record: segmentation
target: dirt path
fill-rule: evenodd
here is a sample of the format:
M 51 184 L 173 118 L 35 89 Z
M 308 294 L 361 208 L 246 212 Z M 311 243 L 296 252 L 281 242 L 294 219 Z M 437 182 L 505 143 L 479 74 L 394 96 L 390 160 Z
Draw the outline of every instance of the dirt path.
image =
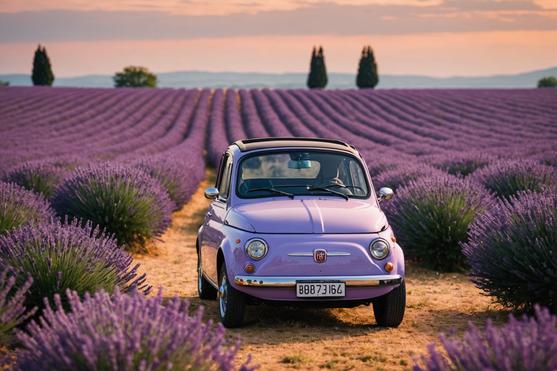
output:
M 454 327 L 459 332 L 466 328 L 469 320 L 479 324 L 484 323 L 487 317 L 505 318 L 507 314 L 502 312 L 475 288 L 464 274 L 439 274 L 410 264 L 407 268 L 407 308 L 403 324 L 398 329 L 385 329 L 375 326 L 372 308 L 365 306 L 349 309 L 304 309 L 277 307 L 264 305 L 249 307 L 245 328 L 227 331 L 232 336 L 239 336 L 242 342 L 242 359 L 252 354 L 254 363 L 261 365 L 262 370 L 292 369 L 319 369 L 323 368 L 344 370 L 353 369 L 409 369 L 413 363 L 413 357 L 424 352 L 428 343 L 435 340 L 439 332 L 447 332 Z M 217 307 L 214 301 L 201 301 L 197 298 L 195 241 L 197 229 L 201 223 L 209 203 L 203 196 L 203 191 L 211 182 L 207 180 L 202 183 L 190 202 L 173 215 L 173 222 L 171 227 L 156 244 L 156 254 L 136 257 L 148 275 L 149 282 L 155 287 L 163 287 L 165 296 L 177 295 L 189 299 L 195 307 L 201 303 L 206 307 L 206 318 L 217 321 Z M 209 171 L 206 176 L 211 179 L 213 174 Z

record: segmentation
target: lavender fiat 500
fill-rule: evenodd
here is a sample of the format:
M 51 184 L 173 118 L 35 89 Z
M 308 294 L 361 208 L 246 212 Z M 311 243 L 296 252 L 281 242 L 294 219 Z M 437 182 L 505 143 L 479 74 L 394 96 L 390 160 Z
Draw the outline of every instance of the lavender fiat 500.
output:
M 218 299 L 220 319 L 226 327 L 236 327 L 242 325 L 246 305 L 262 302 L 339 307 L 349 307 L 372 303 L 376 321 L 380 326 L 398 326 L 403 319 L 405 306 L 404 255 L 379 204 L 394 195 L 390 188 L 381 188 L 376 196 L 365 162 L 354 147 L 337 140 L 300 138 L 266 138 L 237 141 L 224 152 L 219 168 L 215 188 L 205 189 L 205 196 L 213 201 L 199 230 L 197 243 L 198 261 L 198 292 L 201 299 Z

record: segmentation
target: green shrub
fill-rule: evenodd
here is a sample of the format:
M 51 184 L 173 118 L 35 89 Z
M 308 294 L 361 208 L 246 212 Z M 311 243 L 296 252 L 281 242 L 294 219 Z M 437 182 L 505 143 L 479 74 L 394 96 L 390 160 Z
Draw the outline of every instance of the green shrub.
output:
M 146 87 L 153 88 L 157 86 L 157 76 L 149 71 L 147 68 L 138 66 L 127 66 L 122 71 L 117 73 L 113 76 L 114 86 L 117 87 L 130 87 L 134 88 L 139 87 Z
M 557 86 L 557 78 L 553 76 L 548 76 L 550 77 L 545 77 L 541 78 L 538 82 L 538 88 L 556 88 Z
M 117 287 L 126 290 L 133 288 L 142 288 L 146 277 L 137 275 L 138 265 L 132 267 L 132 257 L 118 246 L 113 239 L 103 236 L 89 225 L 82 228 L 77 220 L 71 224 L 51 223 L 40 225 L 27 225 L 15 230 L 0 238 L 0 267 L 11 267 L 19 278 L 16 287 L 24 287 L 23 277 L 32 277 L 33 281 L 25 301 L 26 307 L 30 309 L 35 307 L 42 308 L 44 298 L 52 300 L 55 294 L 62 294 L 68 289 L 75 291 L 81 295 L 87 292 L 95 292 L 102 289 L 111 292 Z
M 538 162 L 526 160 L 522 161 L 518 160 L 508 160 L 495 162 L 488 166 L 473 173 L 472 178 L 485 186 L 490 191 L 500 198 L 508 199 L 516 195 L 520 192 L 527 191 L 539 192 L 547 188 L 557 190 L 557 171 L 552 167 L 539 164 Z
M 48 163 L 26 163 L 12 170 L 3 178 L 7 182 L 12 182 L 17 184 L 28 190 L 41 194 L 48 199 L 52 196 L 55 190 L 61 182 L 65 174 L 64 170 L 58 167 Z
M 483 213 L 473 224 L 469 233 L 469 240 L 464 246 L 463 251 L 469 262 L 473 279 L 476 285 L 487 293 L 496 297 L 501 304 L 519 309 L 532 309 L 536 303 L 545 306 L 557 314 L 557 194 L 549 192 L 541 193 L 526 192 L 508 201 L 503 201 Z
M 131 248 L 141 246 L 149 239 L 163 233 L 170 223 L 170 215 L 173 206 L 165 190 L 157 181 L 138 169 L 115 164 L 105 164 L 83 168 L 78 168 L 71 176 L 67 177 L 61 186 L 57 189 L 52 202 L 55 209 L 61 217 L 66 215 L 71 219 L 75 218 L 92 222 L 94 226 L 115 236 L 119 244 Z
M 10 183 L 0 182 L 0 235 L 4 234 L 11 230 L 27 223 L 40 223 L 45 222 L 55 216 L 48 203 L 43 197 L 25 189 L 16 184 Z
M 488 193 L 481 186 L 466 180 L 448 175 L 442 175 L 419 179 L 400 189 L 398 193 L 393 200 L 384 204 L 384 208 L 397 235 L 398 240 L 405 251 L 407 257 L 417 259 L 425 265 L 441 271 L 452 271 L 462 269 L 464 265 L 464 257 L 461 251 L 460 243 L 466 241 L 469 226 L 474 220 L 478 214 L 490 206 L 492 200 Z

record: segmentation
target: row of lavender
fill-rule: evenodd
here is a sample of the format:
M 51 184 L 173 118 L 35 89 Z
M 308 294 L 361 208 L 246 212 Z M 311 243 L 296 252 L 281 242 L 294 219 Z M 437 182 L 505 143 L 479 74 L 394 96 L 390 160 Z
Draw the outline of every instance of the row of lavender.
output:
M 128 250 L 144 246 L 149 239 L 160 234 L 168 227 L 172 210 L 178 209 L 189 199 L 204 175 L 204 147 L 211 91 L 161 90 L 157 91 L 74 89 L 16 89 L 0 90 L 0 161 L 1 165 L 0 200 L 0 346 L 18 344 L 16 363 L 9 356 L 0 361 L 16 369 L 55 369 L 59 370 L 88 369 L 249 369 L 248 364 L 239 364 L 235 357 L 239 347 L 226 341 L 223 328 L 202 321 L 202 312 L 190 310 L 187 302 L 176 298 L 163 304 L 162 293 L 152 299 L 145 296 L 150 290 L 146 275 L 140 275 Z
M 532 311 L 536 305 L 546 306 L 553 314 L 557 311 L 557 168 L 557 93 L 552 91 L 517 90 L 493 91 L 460 90 L 386 91 L 295 91 L 263 90 L 259 91 L 216 91 L 215 96 L 221 103 L 213 106 L 210 128 L 213 135 L 208 148 L 211 162 L 216 165 L 220 154 L 229 142 L 245 137 L 276 136 L 315 136 L 341 139 L 356 145 L 366 160 L 377 186 L 389 186 L 398 190 L 398 196 L 384 207 L 407 256 L 434 269 L 447 271 L 467 270 L 475 284 L 502 304 L 520 311 Z M 545 309 L 537 309 L 537 319 L 512 320 L 501 329 L 488 324 L 485 333 L 473 327 L 462 340 L 442 337 L 445 353 L 431 348 L 429 355 L 421 361 L 422 367 L 432 370 L 459 369 L 556 369 L 557 340 L 556 319 Z

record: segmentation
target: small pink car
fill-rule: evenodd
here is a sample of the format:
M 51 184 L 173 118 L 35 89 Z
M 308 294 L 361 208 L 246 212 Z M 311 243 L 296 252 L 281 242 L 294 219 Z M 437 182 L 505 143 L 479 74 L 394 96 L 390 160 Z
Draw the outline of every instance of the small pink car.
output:
M 213 201 L 198 232 L 197 246 L 198 258 L 198 292 L 201 299 L 219 299 L 219 317 L 226 327 L 236 327 L 242 325 L 246 305 L 261 302 L 338 307 L 351 307 L 372 303 L 377 324 L 394 327 L 401 323 L 405 309 L 404 255 L 380 206 L 380 202 L 391 198 L 394 194 L 390 188 L 381 188 L 376 196 L 366 165 L 354 147 L 338 140 L 300 138 L 263 138 L 237 141 L 228 148 L 221 160 L 215 187 L 206 189 L 205 196 Z

